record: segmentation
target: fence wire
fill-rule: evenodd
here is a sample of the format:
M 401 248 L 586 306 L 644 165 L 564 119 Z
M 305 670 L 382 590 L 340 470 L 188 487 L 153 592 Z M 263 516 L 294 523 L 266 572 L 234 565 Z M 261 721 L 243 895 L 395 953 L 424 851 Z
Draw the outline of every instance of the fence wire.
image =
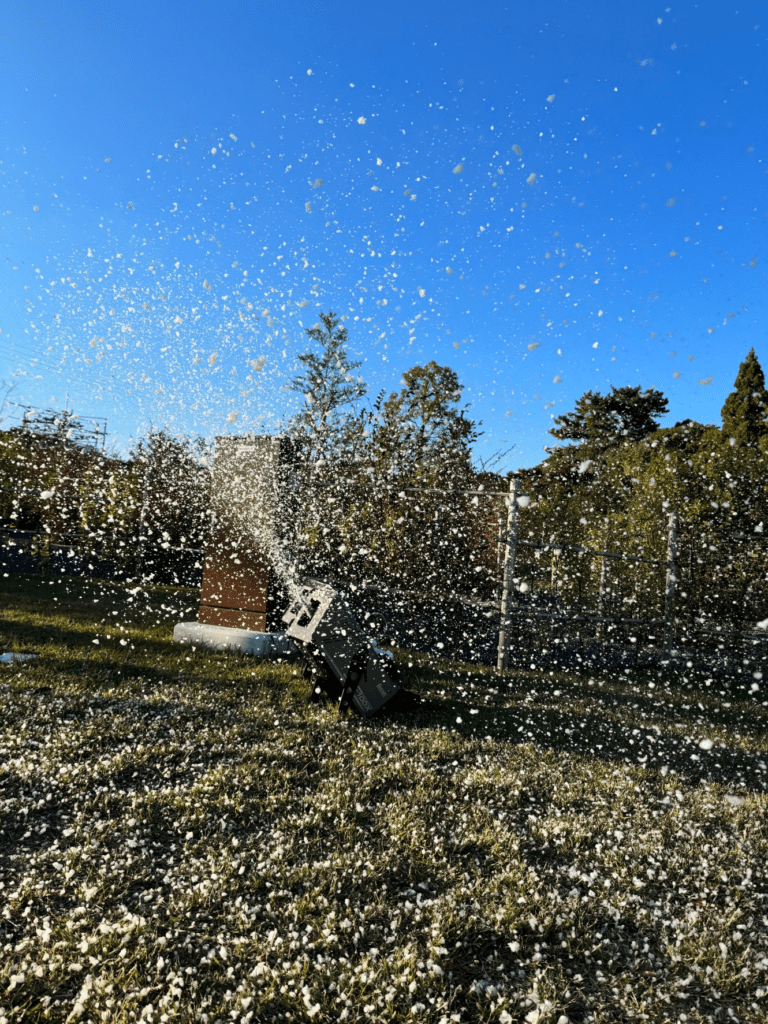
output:
M 632 665 L 697 659 L 758 672 L 765 656 L 768 627 L 768 555 L 763 536 L 728 527 L 714 515 L 704 522 L 678 510 L 673 553 L 670 532 L 671 509 L 631 519 L 626 514 L 598 515 L 569 523 L 541 513 L 541 504 L 523 494 L 469 485 L 453 489 L 378 478 L 371 471 L 295 463 L 285 471 L 276 535 L 294 575 L 326 578 L 352 592 L 364 619 L 385 642 L 500 664 L 577 664 L 586 658 Z M 105 459 L 84 478 L 69 467 L 45 487 L 2 485 L 0 535 L 4 571 L 96 572 L 199 587 L 204 543 L 210 527 L 210 472 L 203 467 L 127 466 Z M 514 521 L 514 545 L 510 545 L 511 515 Z

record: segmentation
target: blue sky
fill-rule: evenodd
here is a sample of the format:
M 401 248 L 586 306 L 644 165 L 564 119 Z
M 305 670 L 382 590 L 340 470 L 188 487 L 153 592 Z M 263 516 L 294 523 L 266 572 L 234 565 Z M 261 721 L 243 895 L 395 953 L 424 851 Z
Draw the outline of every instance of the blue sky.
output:
M 569 410 L 583 391 L 637 383 L 662 389 L 670 401 L 669 424 L 688 416 L 719 423 L 719 409 L 750 346 L 768 366 L 765 334 L 768 23 L 763 4 L 556 2 L 547 5 L 430 3 L 97 2 L 8 1 L 0 47 L 0 225 L 0 380 L 13 385 L 12 402 L 73 407 L 82 415 L 107 416 L 110 439 L 121 449 L 151 425 L 208 435 L 277 428 L 294 406 L 285 385 L 320 308 L 346 315 L 351 350 L 372 393 L 397 389 L 403 370 L 432 359 L 455 368 L 483 431 L 478 459 L 515 447 L 495 465 L 502 470 L 539 462 L 552 416 Z

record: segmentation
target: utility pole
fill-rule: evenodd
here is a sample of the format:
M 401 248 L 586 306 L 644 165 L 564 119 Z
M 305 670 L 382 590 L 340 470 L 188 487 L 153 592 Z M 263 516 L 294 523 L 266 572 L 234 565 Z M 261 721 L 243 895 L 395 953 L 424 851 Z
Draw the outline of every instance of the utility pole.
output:
M 674 609 L 677 578 L 676 574 L 677 536 L 678 516 L 676 511 L 669 514 L 668 525 L 666 569 L 664 619 L 665 617 L 665 636 L 664 645 L 667 650 L 671 649 L 674 639 Z
M 518 525 L 518 500 L 520 496 L 520 483 L 517 476 L 513 476 L 510 482 L 503 577 L 500 607 L 500 625 L 497 664 L 497 670 L 503 672 L 508 666 L 508 652 L 510 619 L 510 611 L 514 601 L 512 593 L 516 556 Z
M 150 443 L 147 447 L 147 456 L 145 462 L 143 496 L 139 526 L 139 544 L 137 554 L 137 575 L 143 582 L 144 574 L 144 567 L 147 537 L 146 532 L 146 523 L 149 511 L 152 485 L 153 454 Z
M 604 624 L 602 620 L 604 616 L 605 606 L 605 598 L 607 586 L 607 560 L 605 555 L 601 555 L 601 562 L 599 583 L 597 613 L 598 619 L 596 627 L 596 635 L 598 639 L 602 638 L 604 631 Z M 610 524 L 608 519 L 606 519 L 606 525 L 604 545 L 604 550 L 608 551 L 609 547 L 610 533 Z

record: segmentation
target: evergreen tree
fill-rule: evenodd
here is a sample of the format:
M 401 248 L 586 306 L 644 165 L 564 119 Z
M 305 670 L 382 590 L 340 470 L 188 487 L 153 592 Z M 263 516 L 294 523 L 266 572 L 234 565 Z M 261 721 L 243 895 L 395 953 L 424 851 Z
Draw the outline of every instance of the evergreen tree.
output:
M 335 314 L 330 310 L 327 314 L 321 312 L 318 324 L 305 330 L 308 337 L 319 345 L 320 353 L 311 351 L 299 354 L 298 358 L 304 369 L 286 386 L 305 397 L 305 407 L 293 419 L 291 425 L 294 435 L 303 436 L 311 453 L 318 454 L 327 446 L 334 427 L 338 427 L 335 414 L 345 405 L 351 405 L 366 394 L 367 388 L 360 377 L 353 377 L 353 371 L 360 367 L 360 361 L 350 362 L 346 351 L 347 331 Z
M 315 345 L 313 350 L 298 354 L 301 370 L 286 386 L 304 398 L 304 405 L 288 423 L 288 432 L 296 445 L 297 464 L 302 467 L 302 482 L 293 494 L 296 502 L 286 517 L 294 534 L 290 544 L 298 573 L 331 578 L 338 572 L 343 576 L 347 570 L 340 567 L 340 551 L 344 550 L 342 524 L 354 501 L 352 486 L 353 467 L 360 434 L 359 419 L 352 415 L 350 407 L 368 391 L 360 376 L 353 375 L 362 363 L 349 360 L 346 348 L 348 335 L 340 317 L 330 311 L 319 315 L 319 322 L 304 332 Z
M 764 374 L 753 347 L 740 365 L 735 384 L 735 390 L 728 395 L 721 411 L 723 426 L 723 433 L 740 444 L 756 445 L 768 432 L 768 391 L 766 391 Z
M 641 440 L 658 427 L 658 419 L 667 412 L 668 402 L 662 392 L 652 388 L 642 391 L 639 385 L 634 387 L 627 386 L 620 388 L 613 387 L 607 396 L 598 392 L 588 391 L 577 400 L 575 411 L 555 418 L 555 426 L 548 431 L 558 440 L 574 440 L 599 449 L 605 449 L 619 444 L 625 440 L 632 442 Z

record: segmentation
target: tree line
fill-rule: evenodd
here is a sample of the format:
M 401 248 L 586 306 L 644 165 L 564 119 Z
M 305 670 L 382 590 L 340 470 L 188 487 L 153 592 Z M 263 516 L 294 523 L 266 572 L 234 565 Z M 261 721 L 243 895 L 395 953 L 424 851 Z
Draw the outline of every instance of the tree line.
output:
M 514 582 L 517 602 L 575 610 L 600 601 L 603 614 L 635 620 L 657 620 L 663 611 L 666 576 L 675 572 L 675 615 L 684 623 L 742 630 L 768 618 L 768 567 L 763 537 L 768 525 L 768 400 L 763 371 L 753 348 L 741 364 L 717 426 L 688 419 L 660 428 L 669 401 L 657 388 L 614 387 L 606 394 L 590 390 L 578 399 L 573 410 L 555 418 L 545 460 L 517 474 L 528 500 L 519 513 L 519 538 Z M 501 553 L 498 533 L 507 514 L 502 500 L 478 494 L 508 491 L 510 476 L 476 468 L 471 454 L 481 429 L 461 403 L 461 386 L 455 371 L 432 362 L 403 373 L 402 389 L 359 408 L 366 389 L 346 355 L 346 330 L 335 315 L 327 313 L 310 333 L 317 349 L 302 356 L 303 370 L 289 385 L 306 400 L 291 427 L 317 486 L 314 507 L 305 508 L 305 537 L 319 567 L 345 578 L 376 578 L 391 586 L 492 600 L 499 592 Z M 675 564 L 668 566 L 670 514 L 676 515 Z M 608 561 L 594 553 L 602 550 L 627 557 Z
M 181 572 L 179 552 L 201 550 L 207 533 L 210 477 L 206 447 L 202 439 L 176 438 L 161 430 L 150 432 L 122 459 L 71 439 L 65 432 L 43 433 L 27 426 L 0 430 L 0 540 L 15 557 L 6 564 L 37 564 L 46 572 L 55 563 L 59 571 L 87 572 L 89 566 L 125 576 L 145 575 L 165 584 L 194 578 L 195 558 L 188 558 Z
M 768 590 L 763 532 L 768 526 L 768 394 L 759 360 L 752 349 L 741 365 L 717 426 L 687 419 L 661 429 L 669 404 L 660 390 L 630 386 L 587 392 L 550 428 L 553 441 L 540 465 L 517 473 L 529 503 L 519 513 L 519 547 L 514 581 L 516 600 L 568 609 L 594 602 L 603 574 L 602 599 L 610 613 L 630 619 L 654 619 L 663 593 L 670 513 L 678 515 L 676 614 L 691 623 L 699 619 L 742 630 L 768 617 Z M 295 443 L 295 479 L 284 513 L 283 532 L 301 570 L 365 586 L 490 602 L 498 597 L 506 506 L 497 493 L 509 491 L 509 475 L 475 465 L 473 450 L 482 426 L 470 417 L 456 371 L 433 361 L 404 371 L 399 390 L 371 396 L 347 350 L 348 334 L 342 319 L 329 311 L 307 332 L 309 347 L 299 357 L 299 372 L 286 385 L 302 403 L 284 427 Z M 210 453 L 202 440 L 152 431 L 121 460 L 67 440 L 13 427 L 0 433 L 0 522 L 5 536 L 30 537 L 43 557 L 56 546 L 109 559 L 126 572 L 162 573 L 183 550 L 201 551 L 209 528 Z M 609 564 L 588 553 L 607 550 L 630 556 Z
M 557 418 L 550 433 L 563 444 L 552 447 L 541 465 L 523 475 L 534 499 L 526 530 L 543 539 L 555 531 L 559 541 L 618 550 L 649 561 L 621 563 L 613 569 L 611 596 L 614 606 L 650 617 L 663 589 L 669 516 L 675 512 L 679 533 L 675 569 L 677 577 L 676 615 L 690 623 L 706 619 L 722 627 L 747 628 L 768 616 L 767 553 L 762 537 L 768 518 L 768 400 L 763 371 L 753 349 L 740 365 L 733 389 L 722 406 L 720 426 L 684 420 L 664 429 L 657 424 L 667 410 L 667 400 L 659 391 L 635 387 L 613 388 L 608 395 L 588 392 L 577 401 L 574 411 Z M 562 590 L 572 597 L 585 587 L 594 589 L 601 566 L 594 560 L 578 569 L 574 556 L 549 556 L 558 563 L 549 571 L 561 580 Z

